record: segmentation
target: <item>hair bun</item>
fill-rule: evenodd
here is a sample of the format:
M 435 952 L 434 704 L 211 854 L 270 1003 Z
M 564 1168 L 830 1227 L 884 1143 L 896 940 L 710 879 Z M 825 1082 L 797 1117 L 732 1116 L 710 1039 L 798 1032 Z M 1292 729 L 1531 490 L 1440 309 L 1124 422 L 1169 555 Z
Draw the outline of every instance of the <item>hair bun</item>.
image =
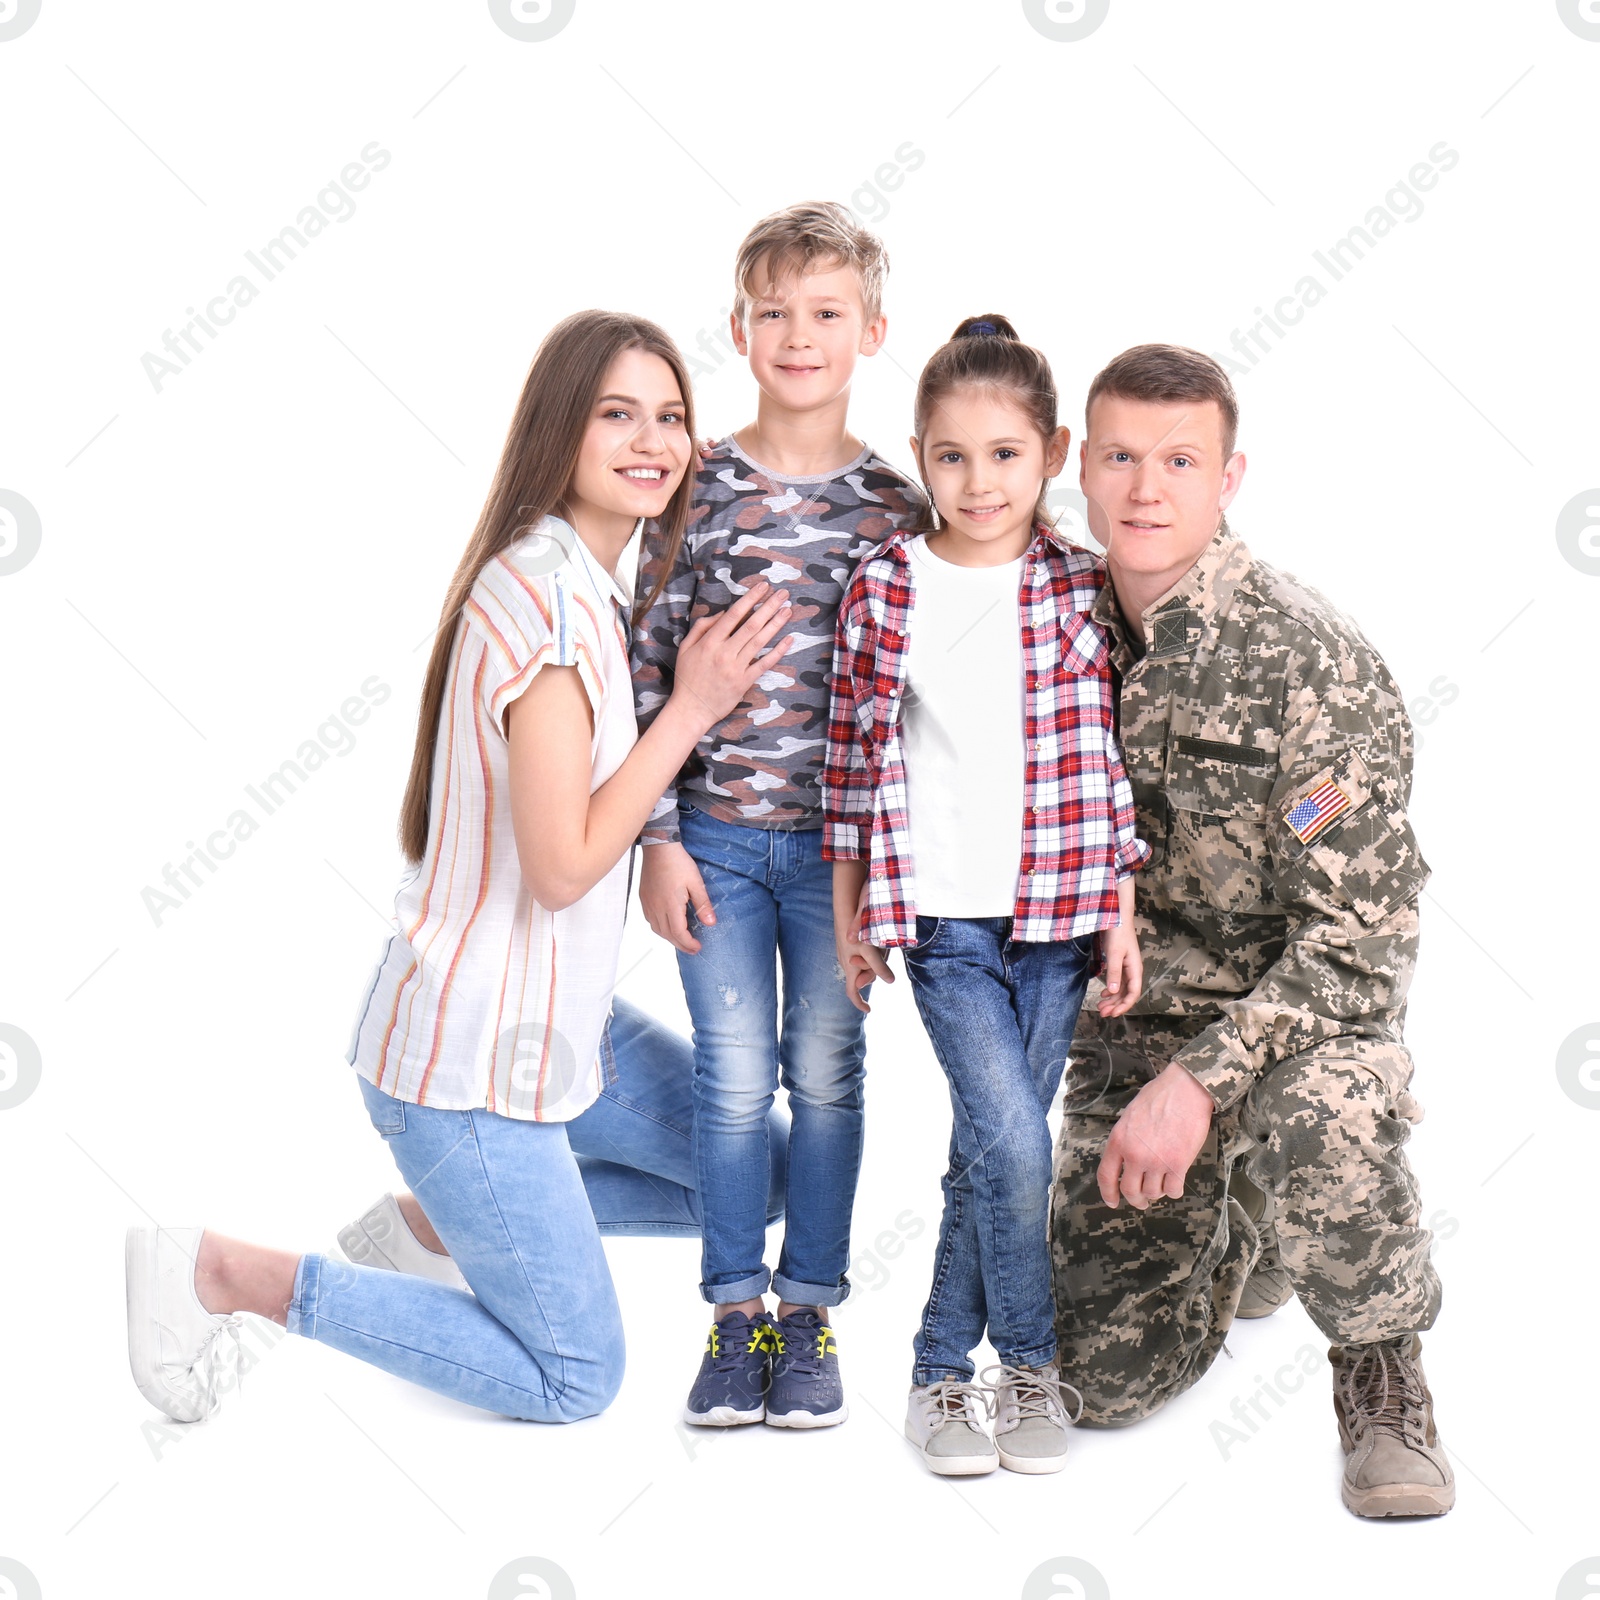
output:
M 1020 339 L 1014 328 L 1006 318 L 998 314 L 986 314 L 964 319 L 951 336 L 952 340 L 966 338 L 999 337 L 1014 340 Z

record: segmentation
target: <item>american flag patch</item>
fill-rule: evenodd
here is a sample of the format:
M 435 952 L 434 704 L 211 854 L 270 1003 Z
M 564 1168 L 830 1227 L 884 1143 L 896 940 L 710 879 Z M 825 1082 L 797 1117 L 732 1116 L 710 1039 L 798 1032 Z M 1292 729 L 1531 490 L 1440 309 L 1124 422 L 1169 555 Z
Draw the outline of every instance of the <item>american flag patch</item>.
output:
M 1286 813 L 1287 824 L 1302 843 L 1308 843 L 1334 819 L 1350 808 L 1352 799 L 1333 779 L 1327 779 Z

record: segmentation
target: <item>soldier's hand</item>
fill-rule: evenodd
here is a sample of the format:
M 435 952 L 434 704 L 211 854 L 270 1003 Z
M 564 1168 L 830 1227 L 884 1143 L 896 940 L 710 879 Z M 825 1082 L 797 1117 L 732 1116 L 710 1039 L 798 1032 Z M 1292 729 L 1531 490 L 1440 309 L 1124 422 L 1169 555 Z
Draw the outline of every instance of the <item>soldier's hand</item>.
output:
M 1209 1131 L 1214 1106 L 1210 1095 L 1187 1070 L 1171 1062 L 1157 1077 L 1148 1082 L 1125 1108 L 1111 1134 L 1097 1172 L 1099 1191 L 1107 1206 L 1116 1209 L 1123 1199 L 1141 1212 L 1161 1197 L 1180 1198 L 1185 1178 Z

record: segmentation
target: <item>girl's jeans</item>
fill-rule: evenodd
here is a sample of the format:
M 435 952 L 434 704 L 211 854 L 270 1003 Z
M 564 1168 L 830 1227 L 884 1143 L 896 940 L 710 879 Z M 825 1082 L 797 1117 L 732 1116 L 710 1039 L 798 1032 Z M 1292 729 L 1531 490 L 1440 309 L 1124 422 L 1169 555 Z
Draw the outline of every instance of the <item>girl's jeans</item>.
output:
M 967 919 L 917 917 L 918 943 L 903 952 L 916 1004 L 950 1088 L 954 1119 L 933 1283 L 915 1342 L 914 1385 L 973 1378 L 972 1352 L 986 1331 L 1001 1362 L 1036 1368 L 1057 1359 L 1047 1222 L 1052 1154 L 1047 1115 L 1059 1084 L 1092 964 L 1093 935 L 1056 943 L 1013 943 L 1010 917 Z
M 570 1123 L 537 1123 L 489 1113 L 426 1108 L 395 1099 L 357 1078 L 374 1125 L 473 1292 L 309 1253 L 298 1266 L 287 1327 L 452 1398 L 513 1417 L 542 1421 L 572 1421 L 602 1411 L 618 1391 L 624 1364 L 623 1328 L 600 1234 L 697 1234 L 700 1206 L 693 1185 L 692 1054 L 686 1042 L 622 1000 L 616 1000 L 605 1044 L 617 1076 L 595 1104 Z M 781 1216 L 786 1128 L 778 1116 L 766 1140 L 774 1156 L 763 1198 L 770 1217 Z

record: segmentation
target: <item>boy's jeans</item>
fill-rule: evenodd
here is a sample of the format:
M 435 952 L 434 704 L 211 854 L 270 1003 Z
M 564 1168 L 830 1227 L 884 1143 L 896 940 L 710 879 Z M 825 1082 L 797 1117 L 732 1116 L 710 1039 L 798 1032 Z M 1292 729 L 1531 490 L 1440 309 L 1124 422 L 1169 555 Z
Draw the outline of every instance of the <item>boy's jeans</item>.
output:
M 986 1331 L 1002 1363 L 1036 1368 L 1057 1359 L 1047 1221 L 1053 1155 L 1046 1117 L 1059 1084 L 1090 972 L 1094 935 L 1056 943 L 1013 943 L 1010 918 L 965 919 L 917 917 L 918 943 L 903 952 L 917 1007 L 949 1083 L 954 1117 L 949 1168 L 942 1182 L 944 1205 L 932 1286 L 916 1339 L 913 1385 L 973 1377 L 971 1353 Z
M 731 1304 L 759 1296 L 769 1287 L 790 1303 L 836 1307 L 847 1297 L 850 1226 L 863 1142 L 864 1017 L 851 1003 L 834 952 L 831 864 L 821 857 L 822 830 L 772 830 L 723 822 L 687 805 L 680 808 L 681 841 L 700 869 L 717 921 L 709 927 L 689 919 L 702 950 L 678 956 L 694 1037 L 695 1184 L 702 1210 L 702 1296 L 711 1304 Z M 784 1242 L 775 1274 L 763 1265 L 770 1161 L 767 1121 L 780 1080 L 789 1095 L 790 1118 Z M 783 981 L 781 1029 L 777 972 L 781 961 Z

